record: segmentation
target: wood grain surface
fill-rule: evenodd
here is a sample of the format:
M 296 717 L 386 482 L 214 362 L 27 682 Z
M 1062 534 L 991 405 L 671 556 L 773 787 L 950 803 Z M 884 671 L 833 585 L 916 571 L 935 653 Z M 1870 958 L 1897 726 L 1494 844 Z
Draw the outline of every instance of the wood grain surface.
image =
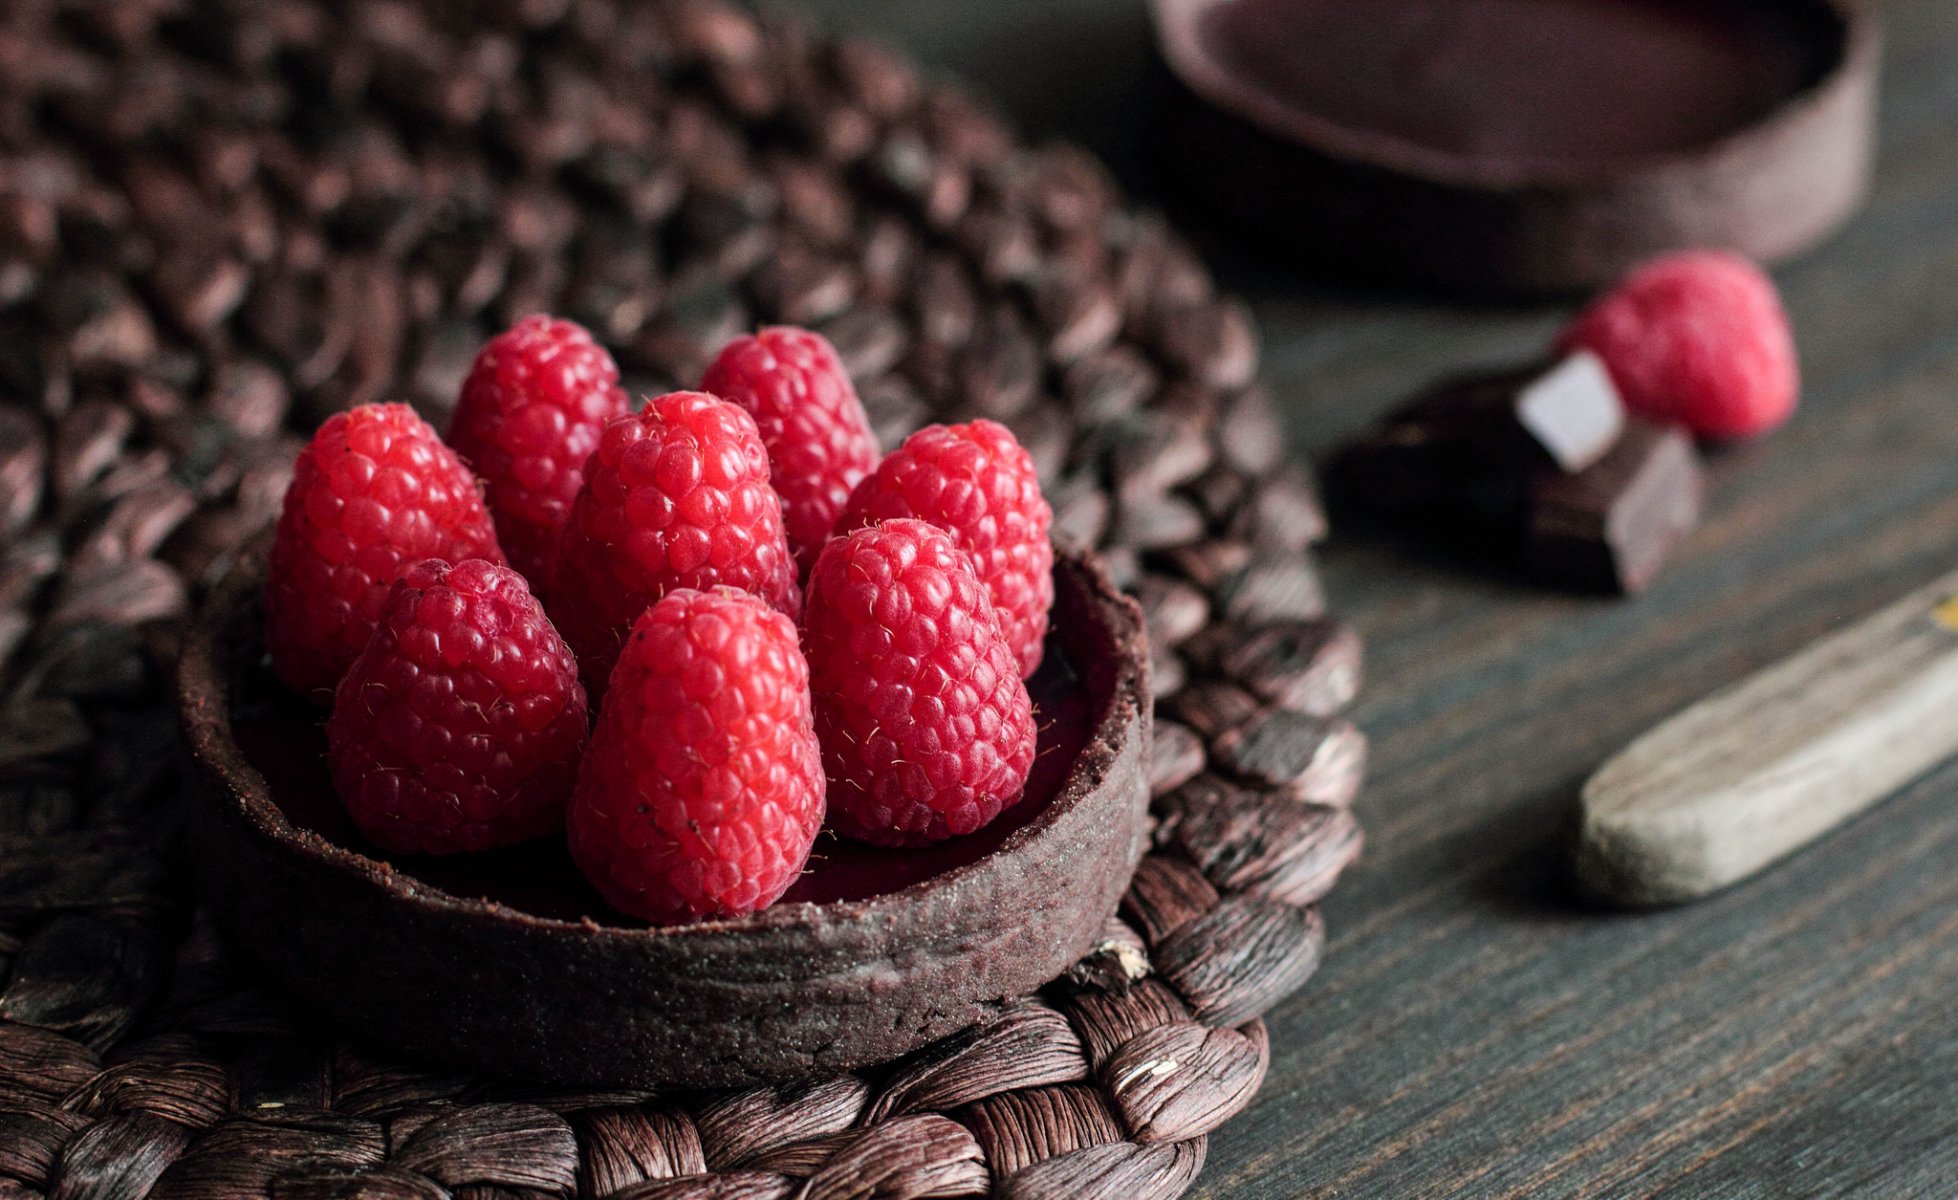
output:
M 1577 785 L 1604 757 L 1661 717 L 1939 575 L 1958 547 L 1958 8 L 1944 0 L 1892 0 L 1878 191 L 1860 220 L 1821 252 L 1780 274 L 1802 346 L 1807 391 L 1801 415 L 1772 440 L 1717 462 L 1708 521 L 1651 591 L 1632 602 L 1546 594 L 1462 555 L 1346 523 L 1325 560 L 1336 605 L 1370 640 L 1370 679 L 1357 718 L 1376 739 L 1376 768 L 1359 808 L 1369 830 L 1368 855 L 1327 903 L 1327 966 L 1301 996 L 1273 1015 L 1271 1076 L 1255 1106 L 1215 1136 L 1198 1197 L 1954 1197 L 1958 1185 L 1958 768 L 1947 767 L 1761 877 L 1694 907 L 1647 916 L 1589 911 L 1571 898 L 1565 853 Z M 1156 78 L 1141 0 L 803 0 L 826 23 L 873 32 L 993 97 L 1027 129 L 1089 143 L 1145 198 L 1167 195 L 1149 147 Z M 1266 337 L 1266 377 L 1289 414 L 1298 451 L 1318 455 L 1437 372 L 1531 355 L 1567 310 L 1470 308 L 1329 290 L 1287 273 L 1179 212 L 1232 286 L 1253 300 Z

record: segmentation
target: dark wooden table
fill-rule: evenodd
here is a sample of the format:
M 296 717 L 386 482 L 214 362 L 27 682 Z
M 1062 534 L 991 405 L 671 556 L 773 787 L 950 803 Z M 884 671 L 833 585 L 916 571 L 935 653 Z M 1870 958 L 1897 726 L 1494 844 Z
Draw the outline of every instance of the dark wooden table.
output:
M 1369 853 L 1327 904 L 1328 963 L 1304 993 L 1272 1015 L 1273 1069 L 1257 1104 L 1216 1136 L 1196 1195 L 1233 1198 L 1527 1196 L 1958 1197 L 1958 766 L 1941 771 L 1769 874 L 1695 907 L 1654 915 L 1603 914 L 1573 903 L 1564 880 L 1563 839 L 1579 781 L 1606 755 L 1657 718 L 1949 568 L 1958 560 L 1958 6 L 1943 0 L 1891 2 L 1880 182 L 1867 212 L 1824 250 L 1779 274 L 1804 353 L 1805 406 L 1784 432 L 1717 463 L 1709 521 L 1645 597 L 1616 602 L 1548 594 L 1475 565 L 1371 535 L 1337 537 L 1325 558 L 1334 604 L 1368 636 L 1371 676 L 1357 718 L 1375 739 L 1375 767 L 1361 806 Z M 1085 141 L 1142 197 L 1164 194 L 1148 148 L 1155 79 L 1143 5 L 1128 0 L 811 0 L 824 21 L 874 32 L 994 98 L 1028 130 Z M 1186 218 L 1231 286 L 1254 301 L 1266 339 L 1266 376 L 1290 416 L 1298 452 L 1317 455 L 1436 372 L 1531 355 L 1567 310 L 1470 308 L 1337 293 L 1265 267 Z

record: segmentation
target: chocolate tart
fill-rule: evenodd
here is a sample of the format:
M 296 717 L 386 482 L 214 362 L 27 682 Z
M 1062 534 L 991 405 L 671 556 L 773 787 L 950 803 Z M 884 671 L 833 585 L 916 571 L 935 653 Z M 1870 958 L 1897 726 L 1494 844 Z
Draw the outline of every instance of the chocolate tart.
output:
M 1041 751 L 1026 799 L 979 834 L 927 850 L 884 851 L 823 836 L 806 875 L 779 904 L 745 919 L 653 929 L 606 908 L 555 841 L 448 859 L 384 859 L 348 828 L 326 782 L 319 714 L 280 689 L 265 667 L 260 630 L 263 552 L 248 553 L 215 593 L 186 647 L 179 680 L 182 719 L 199 786 L 199 864 L 218 926 L 290 990 L 341 1028 L 421 1058 L 564 1085 L 713 1087 L 786 1082 L 880 1063 L 986 1019 L 1002 1001 L 1029 993 L 1060 974 L 1091 948 L 1126 887 L 1146 843 L 1147 649 L 1139 612 L 1088 553 L 1063 549 L 1055 566 L 1056 598 L 1046 661 L 1029 685 L 1042 719 Z
M 1686 247 L 1723 247 L 1772 263 L 1811 247 L 1858 208 L 1869 183 L 1880 32 L 1864 0 L 1225 0 L 1153 0 L 1162 55 L 1183 87 L 1168 132 L 1179 153 L 1179 177 L 1203 199 L 1342 275 L 1474 292 L 1559 293 L 1602 287 L 1645 258 Z

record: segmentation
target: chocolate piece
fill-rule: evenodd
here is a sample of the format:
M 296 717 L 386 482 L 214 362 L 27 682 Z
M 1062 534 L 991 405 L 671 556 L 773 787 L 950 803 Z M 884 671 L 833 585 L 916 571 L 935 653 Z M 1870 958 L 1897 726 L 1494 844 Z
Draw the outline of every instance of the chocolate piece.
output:
M 1189 92 L 1168 137 L 1191 161 L 1180 177 L 1235 219 L 1337 268 L 1382 278 L 1477 291 L 1574 291 L 1604 286 L 1638 261 L 1675 248 L 1722 245 L 1771 262 L 1805 249 L 1836 228 L 1861 201 L 1868 184 L 1878 37 L 1875 16 L 1861 0 L 1578 0 L 1457 3 L 1452 0 L 1154 0 L 1163 55 Z
M 1525 560 L 1543 579 L 1578 587 L 1634 591 L 1648 582 L 1671 547 L 1697 522 L 1702 489 L 1696 452 L 1686 434 L 1627 417 L 1602 362 L 1582 351 L 1552 366 L 1464 377 L 1437 385 L 1385 420 L 1376 431 L 1346 451 L 1338 462 L 1339 484 L 1356 502 L 1389 514 L 1418 513 L 1490 532 L 1524 531 Z M 1235 669 L 1255 673 L 1259 662 L 1241 656 Z
M 1667 556 L 1699 520 L 1703 493 L 1702 475 L 1692 442 L 1683 432 L 1633 419 L 1612 452 L 1591 468 L 1574 476 L 1546 469 L 1534 474 L 1530 486 L 1525 548 L 1526 563 L 1543 579 L 1576 587 L 1635 592 L 1650 582 Z
M 1478 509 L 1497 513 L 1514 506 L 1516 465 L 1504 459 L 1515 443 L 1501 435 L 1510 400 L 1526 376 L 1522 371 L 1445 380 L 1388 415 L 1374 429 L 1343 451 L 1334 464 L 1333 481 L 1343 496 L 1372 511 L 1394 514 L 1472 501 Z
M 1621 399 L 1601 359 L 1582 350 L 1521 386 L 1511 409 L 1518 425 L 1566 473 L 1580 472 L 1602 459 L 1623 432 L 1625 415 Z
M 931 850 L 892 852 L 827 840 L 785 901 L 748 918 L 671 929 L 645 928 L 608 912 L 551 842 L 516 848 L 512 859 L 380 861 L 356 839 L 316 775 L 317 722 L 281 716 L 278 691 L 253 668 L 262 554 L 246 555 L 193 631 L 180 674 L 181 713 L 205 796 L 199 810 L 208 888 L 219 924 L 284 984 L 371 1039 L 433 1058 L 563 1083 L 699 1087 L 786 1081 L 885 1061 L 978 1021 L 1058 975 L 1099 941 L 1144 847 L 1150 743 L 1141 615 L 1088 556 L 1062 549 L 1057 566 L 1052 660 L 1030 685 L 1043 709 L 1045 756 L 1023 805 L 981 833 Z
M 1342 456 L 1339 479 L 1359 503 L 1386 513 L 1435 506 L 1459 507 L 1466 500 L 1478 511 L 1500 516 L 1515 510 L 1529 469 L 1547 464 L 1565 472 L 1581 471 L 1600 461 L 1618 439 L 1626 421 L 1622 403 L 1602 363 L 1589 352 L 1578 352 L 1551 366 L 1477 374 L 1444 381 L 1415 398 Z

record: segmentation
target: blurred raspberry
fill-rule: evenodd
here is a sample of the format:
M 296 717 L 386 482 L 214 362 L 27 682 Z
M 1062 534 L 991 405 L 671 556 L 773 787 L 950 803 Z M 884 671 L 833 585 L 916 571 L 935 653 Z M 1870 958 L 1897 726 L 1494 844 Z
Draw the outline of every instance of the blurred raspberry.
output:
M 1786 421 L 1796 407 L 1799 385 L 1797 357 L 1789 322 L 1771 278 L 1746 259 L 1725 252 L 1697 251 L 1665 257 L 1640 268 L 1578 316 L 1559 336 L 1561 350 L 1589 349 L 1605 361 L 1630 411 L 1659 422 L 1682 425 L 1700 438 L 1725 440 L 1759 435 Z
M 268 648 L 279 677 L 295 690 L 323 702 L 368 642 L 391 586 L 407 567 L 428 558 L 505 562 L 474 476 L 426 423 L 404 404 L 366 405 L 327 419 L 297 460 L 270 552 L 265 600 Z
M 837 527 L 839 535 L 889 518 L 914 517 L 948 530 L 973 557 L 1023 677 L 1030 676 L 1039 665 L 1053 596 L 1050 507 L 1041 492 L 1032 459 L 1004 426 L 984 419 L 961 425 L 931 425 L 915 432 L 858 485 Z
M 972 833 L 1021 796 L 1035 753 L 1036 731 L 1028 692 L 971 560 L 944 530 L 919 520 L 893 519 L 831 541 L 813 571 L 803 631 L 829 788 L 830 823 L 847 836 L 886 845 L 914 845 Z
M 773 487 L 783 499 L 786 532 L 801 575 L 806 577 L 856 484 L 877 465 L 878 447 L 857 393 L 830 343 L 817 333 L 790 327 L 770 327 L 727 344 L 705 375 L 702 389 L 743 407 L 754 417 L 769 453 Z
M 772 904 L 801 872 L 824 818 L 822 767 L 812 722 L 808 672 L 792 622 L 749 593 L 721 587 L 709 592 L 680 588 L 641 614 L 619 656 L 566 821 L 571 851 L 579 866 L 610 903 L 625 912 L 659 923 L 741 915 Z
M 726 585 L 755 593 L 792 619 L 800 607 L 799 589 L 783 531 L 780 501 L 770 487 L 767 454 L 751 417 L 741 408 L 700 392 L 676 392 L 652 399 L 641 413 L 608 424 L 590 461 L 560 542 L 547 604 L 560 631 L 579 656 L 587 689 L 600 695 L 625 636 L 642 611 L 673 589 Z
M 629 411 L 615 362 L 581 325 L 534 314 L 485 343 L 464 383 L 446 440 L 486 484 L 486 500 L 510 564 L 541 591 L 554 556 L 556 539 L 582 480 L 582 470 L 605 424 Z
M 571 791 L 587 731 L 587 703 L 573 657 L 518 574 L 509 568 L 474 559 L 454 565 L 433 559 L 412 567 L 392 588 L 373 639 L 341 680 L 326 728 L 332 778 L 354 824 L 369 839 L 392 852 L 440 854 L 484 849 L 556 832 Z

